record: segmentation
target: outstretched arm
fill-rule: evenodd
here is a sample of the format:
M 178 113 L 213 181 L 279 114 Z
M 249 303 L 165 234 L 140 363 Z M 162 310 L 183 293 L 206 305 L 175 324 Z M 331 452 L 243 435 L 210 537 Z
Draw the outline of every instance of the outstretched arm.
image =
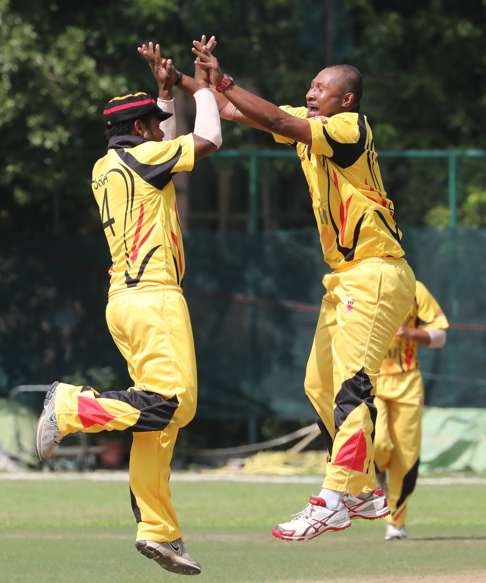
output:
M 160 127 L 164 134 L 164 141 L 176 138 L 176 127 L 175 104 L 173 96 L 173 89 L 174 85 L 178 80 L 178 75 L 171 59 L 167 58 L 161 56 L 160 47 L 159 43 L 148 42 L 139 46 L 137 50 L 145 59 L 153 75 L 158 87 L 158 104 L 160 108 L 172 114 L 171 117 L 161 122 Z
M 218 149 L 222 143 L 221 127 L 219 113 L 216 101 L 213 94 L 209 88 L 209 71 L 200 66 L 196 61 L 195 65 L 194 82 L 196 86 L 196 90 L 193 94 L 196 104 L 196 116 L 194 124 L 194 130 L 195 158 L 198 159 Z M 200 44 L 205 47 L 207 44 L 205 34 L 201 38 Z
M 211 88 L 215 96 L 218 106 L 221 118 L 228 121 L 233 121 L 252 128 L 268 132 L 271 131 L 254 120 L 246 116 L 230 101 L 221 92 L 217 92 L 213 85 Z
M 312 134 L 310 125 L 307 120 L 291 116 L 272 103 L 242 88 L 222 72 L 217 60 L 209 49 L 198 41 L 193 41 L 193 53 L 197 56 L 196 63 L 210 70 L 211 84 L 216 87 L 217 91 L 223 93 L 225 98 L 235 106 L 236 110 L 232 112 L 235 121 L 241 121 L 242 117 L 255 123 L 261 129 L 284 136 L 296 141 L 312 145 Z
M 209 89 L 209 72 L 196 63 L 194 78 L 184 75 L 175 68 L 171 59 L 167 59 L 161 56 L 159 43 L 148 42 L 141 45 L 137 50 L 146 60 L 153 74 L 159 88 L 159 107 L 174 114 L 164 124 L 174 119 L 174 128 L 169 137 L 167 128 L 161 126 L 167 138 L 171 139 L 175 137 L 175 114 L 172 92 L 172 88 L 176 85 L 180 86 L 185 92 L 193 96 L 196 102 L 196 116 L 193 135 L 194 139 L 194 151 L 196 160 L 217 150 L 222 143 L 220 122 L 217 105 L 213 94 Z M 214 37 L 207 42 L 203 35 L 199 44 L 203 47 L 213 48 L 216 43 Z

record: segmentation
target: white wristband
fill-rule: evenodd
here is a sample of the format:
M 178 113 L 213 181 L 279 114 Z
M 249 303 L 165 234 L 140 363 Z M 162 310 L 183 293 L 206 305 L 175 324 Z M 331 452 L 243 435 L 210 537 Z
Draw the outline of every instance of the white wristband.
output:
M 442 329 L 432 328 L 428 328 L 424 328 L 430 338 L 430 343 L 427 348 L 442 348 L 446 343 L 446 331 Z
M 222 143 L 221 126 L 217 103 L 213 93 L 207 88 L 201 88 L 194 93 L 194 98 L 196 102 L 196 115 L 194 127 L 194 134 L 213 143 L 218 149 Z
M 165 100 L 159 97 L 157 100 L 158 107 L 167 112 L 172 113 L 171 117 L 161 122 L 159 127 L 164 133 L 164 141 L 169 140 L 175 139 L 176 135 L 176 127 L 175 104 L 175 99 Z

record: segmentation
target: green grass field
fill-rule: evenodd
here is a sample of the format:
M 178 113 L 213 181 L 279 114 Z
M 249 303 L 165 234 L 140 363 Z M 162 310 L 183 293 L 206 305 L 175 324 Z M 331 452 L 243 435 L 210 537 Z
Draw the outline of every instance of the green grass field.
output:
M 301 509 L 308 495 L 317 489 L 316 485 L 209 482 L 190 483 L 174 482 L 173 495 L 190 553 L 201 562 L 204 570 L 196 581 L 216 583 L 318 582 L 336 579 L 363 581 L 377 577 L 387 581 L 419 581 L 423 575 L 441 575 L 437 580 L 458 581 L 486 581 L 486 492 L 482 485 L 420 486 L 413 501 L 409 521 L 410 541 L 385 543 L 383 539 L 384 523 L 356 521 L 351 529 L 338 533 L 328 533 L 310 542 L 287 543 L 271 538 L 269 527 Z M 4 583 L 148 583 L 182 577 L 168 573 L 136 552 L 133 545 L 135 529 L 130 510 L 126 484 L 118 482 L 55 481 L 0 481 L 0 580 Z

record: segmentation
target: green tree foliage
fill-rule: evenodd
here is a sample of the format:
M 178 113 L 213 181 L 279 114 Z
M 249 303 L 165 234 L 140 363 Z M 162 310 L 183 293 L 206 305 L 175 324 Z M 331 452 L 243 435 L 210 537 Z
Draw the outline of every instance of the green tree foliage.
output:
M 355 29 L 355 58 L 367 77 L 365 107 L 375 121 L 375 133 L 381 148 L 419 148 L 484 147 L 484 128 L 486 124 L 486 91 L 484 71 L 486 67 L 486 4 L 480 0 L 457 2 L 453 0 L 410 0 L 406 1 L 351 0 Z
M 378 148 L 482 146 L 482 133 L 486 123 L 486 95 L 483 72 L 486 64 L 486 35 L 484 29 L 484 3 L 441 1 L 382 2 L 377 0 L 317 1 L 258 0 L 254 2 L 211 0 L 125 0 L 101 3 L 87 0 L 81 5 L 59 0 L 31 4 L 28 0 L 0 0 L 0 40 L 3 48 L 0 63 L 0 125 L 4 136 L 1 147 L 4 170 L 0 177 L 1 206 L 0 224 L 5 230 L 14 215 L 16 230 L 32 230 L 35 215 L 35 229 L 90 230 L 96 226 L 95 210 L 89 197 L 89 175 L 92 162 L 103 151 L 104 141 L 99 111 L 103 102 L 112 95 L 138 88 L 154 90 L 153 83 L 135 48 L 141 40 L 157 39 L 182 70 L 193 70 L 190 41 L 202 32 L 215 33 L 220 41 L 218 53 L 225 68 L 241 82 L 278 103 L 303 103 L 309 81 L 329 58 L 336 62 L 353 60 L 367 76 L 364 107 L 374 124 Z M 395 190 L 400 191 L 400 207 L 407 199 L 405 222 L 418 222 L 432 204 L 413 206 L 414 195 L 430 177 L 415 172 L 416 179 L 405 185 L 398 172 L 390 176 Z M 226 123 L 224 144 L 231 146 L 252 143 L 270 144 L 267 137 Z
M 219 55 L 226 68 L 238 75 L 239 79 L 274 99 L 303 101 L 310 73 L 319 69 L 322 61 L 322 46 L 311 52 L 304 43 L 295 44 L 295 38 L 305 38 L 306 5 L 310 2 L 299 3 L 282 0 L 261 0 L 249 3 L 236 1 L 206 0 L 126 0 L 104 3 L 87 0 L 81 5 L 59 0 L 32 4 L 26 0 L 0 0 L 0 41 L 2 45 L 0 68 L 0 126 L 3 131 L 2 154 L 5 170 L 0 177 L 1 206 L 0 225 L 6 229 L 14 216 L 16 230 L 89 230 L 97 224 L 89 193 L 89 178 L 91 165 L 105 147 L 100 116 L 101 103 L 115 94 L 139 88 L 155 90 L 147 68 L 135 50 L 140 41 L 152 39 L 159 41 L 167 54 L 174 58 L 178 67 L 189 72 L 194 68 L 189 44 L 203 32 L 215 33 L 220 40 Z M 226 132 L 226 144 L 241 143 L 242 129 L 235 127 Z
M 105 148 L 101 115 L 102 104 L 111 96 L 138 89 L 156 89 L 147 68 L 135 50 L 140 41 L 156 39 L 180 69 L 191 73 L 193 66 L 189 43 L 203 32 L 218 35 L 220 62 L 240 83 L 279 103 L 303 104 L 309 81 L 326 63 L 353 61 L 365 74 L 365 99 L 362 107 L 374 124 L 377 148 L 482 147 L 486 118 L 484 1 L 424 0 L 346 0 L 122 0 L 102 2 L 0 0 L 0 117 L 2 170 L 0 174 L 0 228 L 8 243 L 0 254 L 0 392 L 19 382 L 48 382 L 54 374 L 77 375 L 86 370 L 86 382 L 116 383 L 109 367 L 123 367 L 102 323 L 107 256 L 89 183 L 92 164 Z M 284 361 L 294 365 L 292 317 L 277 303 L 290 297 L 308 303 L 319 295 L 301 282 L 322 268 L 317 243 L 306 240 L 293 246 L 276 239 L 273 247 L 242 237 L 221 246 L 215 237 L 187 239 L 186 249 L 200 269 L 192 268 L 186 291 L 194 303 L 200 334 L 202 379 L 211 379 L 200 391 L 208 395 L 219 382 L 224 391 L 240 359 L 244 383 L 234 389 L 242 393 L 264 381 L 266 373 Z M 383 160 L 386 185 L 397 205 L 400 223 L 446 225 L 449 211 L 442 209 L 447 190 L 447 161 Z M 484 171 L 461 162 L 460 222 L 473 227 L 485 227 Z M 298 199 L 301 187 L 303 205 L 308 203 L 304 182 L 284 160 L 273 163 L 269 189 L 280 195 L 279 202 Z M 441 250 L 441 273 L 447 273 L 451 246 L 446 232 L 432 231 L 417 244 L 416 262 L 427 261 L 426 269 L 437 268 L 429 258 Z M 225 147 L 272 143 L 268 136 L 225 124 Z M 196 171 L 197 193 L 215 197 L 217 165 L 210 181 L 203 166 Z M 271 326 L 262 318 L 259 303 L 244 305 L 253 295 L 267 299 L 275 317 Z M 465 258 L 472 248 L 480 265 L 481 231 L 474 232 L 476 244 L 457 246 Z M 240 160 L 233 181 L 248 200 Z M 229 302 L 227 293 L 243 294 L 242 305 Z M 472 313 L 481 313 L 480 296 L 476 304 L 466 303 Z M 252 347 L 255 353 L 240 357 L 242 345 Z M 289 391 L 302 381 L 280 381 Z M 272 279 L 279 266 L 282 279 Z M 49 231 L 64 237 L 49 238 Z
M 469 147 L 484 148 L 484 128 L 486 124 L 486 91 L 484 71 L 486 66 L 486 4 L 480 0 L 461 2 L 446 0 L 407 1 L 351 0 L 350 5 L 355 29 L 353 59 L 365 74 L 366 82 L 364 108 L 373 124 L 376 144 L 379 149 L 465 148 Z M 384 168 L 386 186 L 397 205 L 399 222 L 406 225 L 447 226 L 449 217 L 447 206 L 447 160 L 409 160 L 403 159 L 396 163 L 385 161 Z M 460 175 L 459 192 L 461 199 L 469 194 L 476 184 L 484 184 L 484 177 L 479 164 Z M 470 213 L 460 210 L 458 217 L 461 224 L 471 225 Z

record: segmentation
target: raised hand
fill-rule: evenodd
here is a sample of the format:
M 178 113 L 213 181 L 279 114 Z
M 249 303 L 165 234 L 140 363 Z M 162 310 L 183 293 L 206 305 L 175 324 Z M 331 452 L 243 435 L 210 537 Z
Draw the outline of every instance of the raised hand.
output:
M 202 35 L 201 40 L 194 40 L 193 43 L 192 51 L 196 58 L 195 62 L 196 70 L 201 71 L 201 77 L 204 71 L 208 84 L 215 85 L 221 80 L 223 74 L 222 73 L 217 59 L 212 52 L 217 45 L 217 41 L 214 35 L 206 42 L 206 35 Z
M 168 98 L 172 97 L 172 88 L 179 78 L 180 74 L 173 65 L 172 59 L 161 56 L 160 47 L 159 43 L 154 43 L 151 41 L 140 46 L 136 49 L 146 60 L 151 70 L 158 87 L 160 97 Z

